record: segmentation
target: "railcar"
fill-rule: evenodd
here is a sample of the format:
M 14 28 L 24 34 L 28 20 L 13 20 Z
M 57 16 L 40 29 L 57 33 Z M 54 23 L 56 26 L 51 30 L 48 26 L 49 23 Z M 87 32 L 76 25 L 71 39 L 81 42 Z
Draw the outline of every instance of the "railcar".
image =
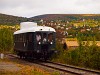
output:
M 19 57 L 22 58 L 32 58 L 41 59 L 48 60 L 52 55 L 55 51 L 55 38 L 56 38 L 55 34 L 56 32 L 54 28 L 45 26 L 38 26 L 37 23 L 31 22 L 22 22 L 20 25 L 20 30 L 19 30 L 15 32 L 14 33 L 14 50 Z

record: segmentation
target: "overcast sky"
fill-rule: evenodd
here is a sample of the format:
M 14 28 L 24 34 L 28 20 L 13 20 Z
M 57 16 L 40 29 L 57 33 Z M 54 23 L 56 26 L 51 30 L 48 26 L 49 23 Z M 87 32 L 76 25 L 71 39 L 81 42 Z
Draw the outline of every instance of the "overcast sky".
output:
M 44 14 L 100 14 L 100 0 L 0 0 L 0 13 L 12 15 L 26 17 L 31 17 Z

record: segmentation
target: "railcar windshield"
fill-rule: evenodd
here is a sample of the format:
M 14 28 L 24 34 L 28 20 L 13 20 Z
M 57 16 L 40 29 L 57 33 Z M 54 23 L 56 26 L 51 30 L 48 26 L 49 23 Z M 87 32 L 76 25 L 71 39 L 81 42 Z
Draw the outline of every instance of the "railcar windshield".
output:
M 43 44 L 47 42 L 47 34 L 45 33 L 43 33 Z
M 43 43 L 44 44 L 48 42 L 52 44 L 53 43 L 53 39 L 54 35 L 53 32 L 37 32 L 36 34 L 36 38 L 37 42 Z
M 48 36 L 48 41 L 51 42 L 53 41 L 53 33 L 49 33 Z
M 39 31 L 36 35 L 36 38 L 37 42 L 40 42 L 42 38 L 41 32 L 40 34 Z

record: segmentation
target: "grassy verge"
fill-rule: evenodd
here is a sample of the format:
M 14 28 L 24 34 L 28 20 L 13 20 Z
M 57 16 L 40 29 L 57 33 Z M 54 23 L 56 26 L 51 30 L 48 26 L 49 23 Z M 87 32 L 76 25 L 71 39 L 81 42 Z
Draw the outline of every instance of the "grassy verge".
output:
M 0 63 L 3 62 L 14 64 L 18 67 L 21 68 L 20 70 L 16 71 L 10 71 L 6 70 L 2 69 L 4 70 L 1 69 L 0 71 L 0 75 L 16 75 L 14 74 L 19 75 L 60 75 L 59 72 L 54 72 L 50 73 L 50 72 L 44 70 L 44 69 L 33 66 L 26 65 L 18 64 L 17 62 L 13 62 L 8 59 L 4 58 L 6 59 L 1 60 L 0 58 Z M 13 68 L 14 67 L 10 68 L 13 69 Z

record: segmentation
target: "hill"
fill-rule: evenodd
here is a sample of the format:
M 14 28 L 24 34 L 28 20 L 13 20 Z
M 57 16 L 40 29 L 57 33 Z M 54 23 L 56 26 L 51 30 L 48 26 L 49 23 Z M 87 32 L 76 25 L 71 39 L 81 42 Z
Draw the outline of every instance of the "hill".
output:
M 84 19 L 92 19 L 100 21 L 100 14 L 48 14 L 40 15 L 33 17 L 28 18 L 24 17 L 13 16 L 11 15 L 1 14 L 0 12 L 0 25 L 15 25 L 20 23 L 21 22 L 28 21 L 32 21 L 32 22 L 34 21 L 38 21 L 42 19 L 46 21 L 55 21 L 59 20 L 66 21 L 78 21 Z
M 0 13 L 0 25 L 14 25 L 19 24 L 19 23 L 24 21 L 28 21 L 28 19 L 27 18 L 15 16 L 3 14 Z
M 74 20 L 80 20 L 84 18 L 85 19 L 91 19 L 100 20 L 100 14 L 44 14 L 46 15 L 41 15 L 29 18 L 32 20 L 33 20 L 37 21 L 42 19 L 45 20 L 69 20 L 67 21 Z

